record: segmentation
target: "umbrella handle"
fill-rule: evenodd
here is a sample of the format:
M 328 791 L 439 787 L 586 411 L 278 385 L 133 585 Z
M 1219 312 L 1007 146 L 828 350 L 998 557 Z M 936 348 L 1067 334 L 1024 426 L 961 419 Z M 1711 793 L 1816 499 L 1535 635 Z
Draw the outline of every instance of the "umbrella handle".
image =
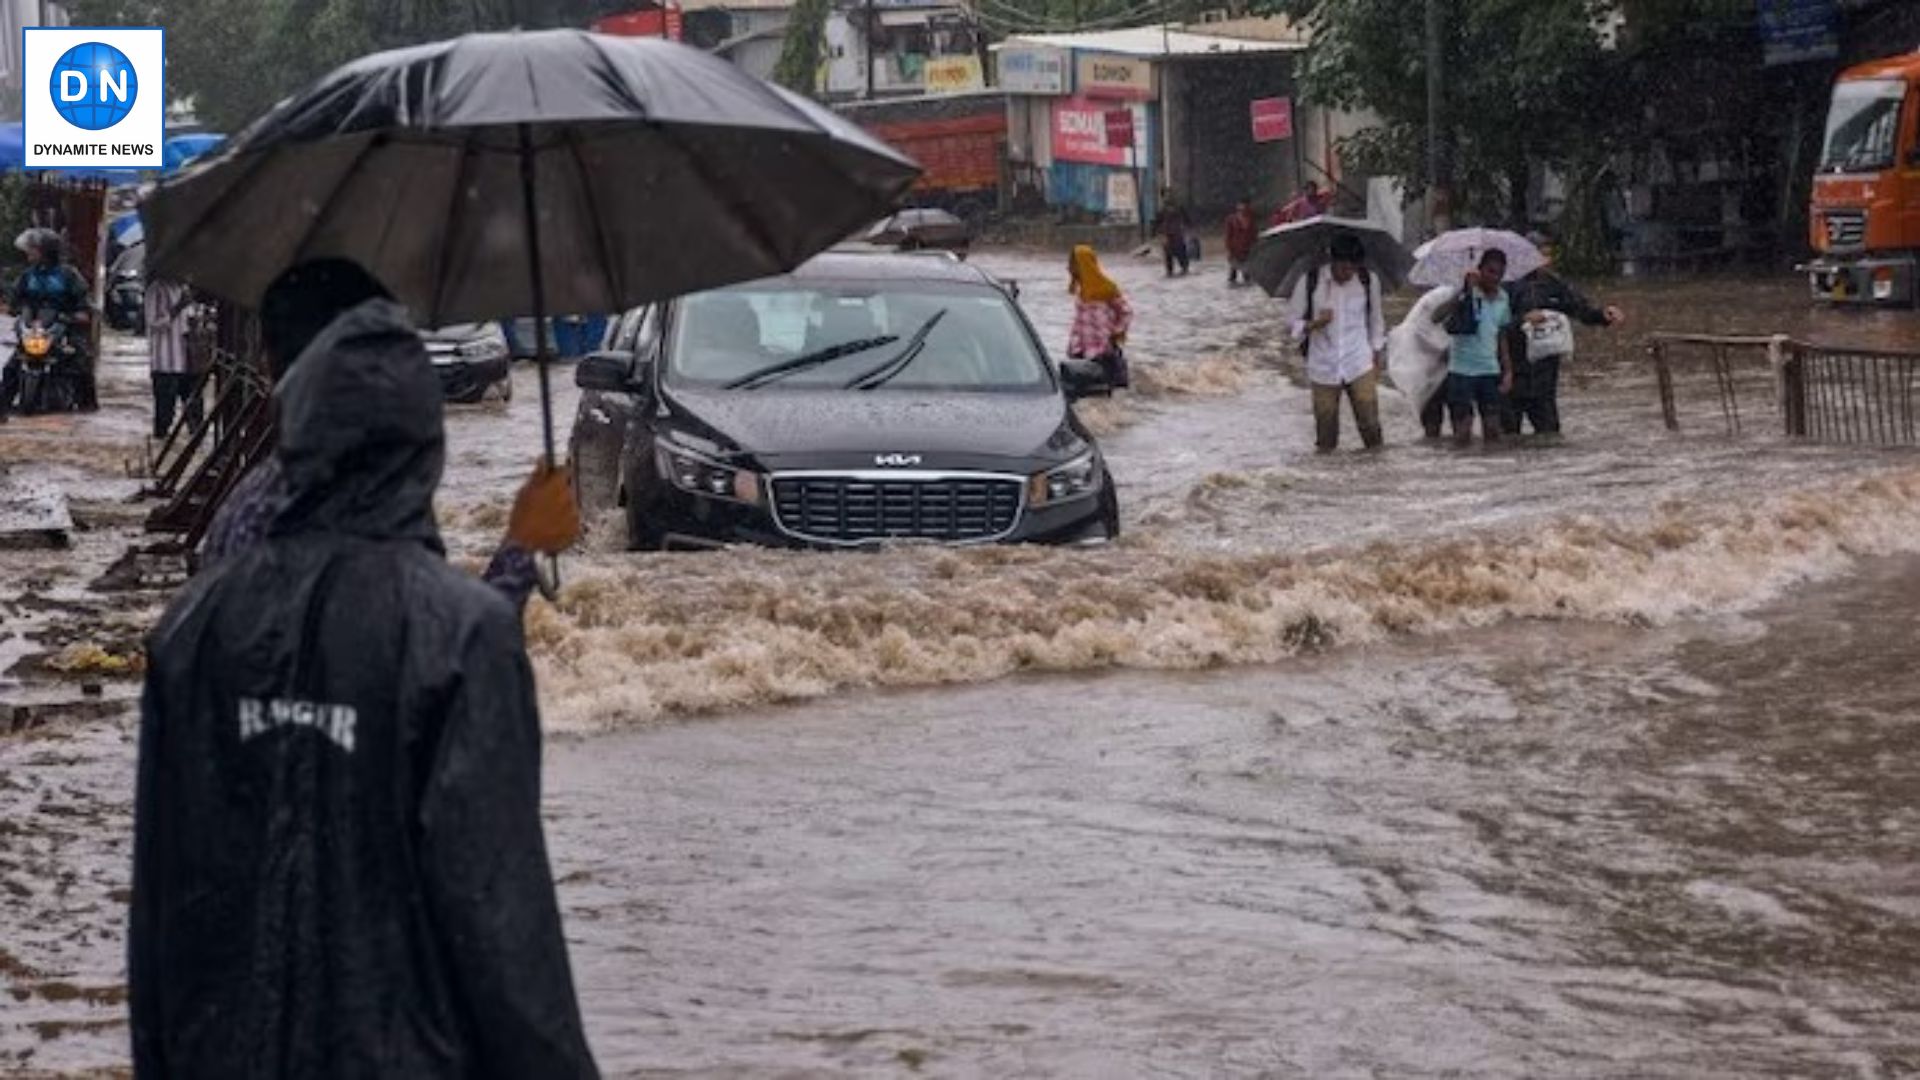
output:
M 535 585 L 541 596 L 551 603 L 557 603 L 561 585 L 561 577 L 557 555 L 549 555 L 543 559 L 535 559 Z

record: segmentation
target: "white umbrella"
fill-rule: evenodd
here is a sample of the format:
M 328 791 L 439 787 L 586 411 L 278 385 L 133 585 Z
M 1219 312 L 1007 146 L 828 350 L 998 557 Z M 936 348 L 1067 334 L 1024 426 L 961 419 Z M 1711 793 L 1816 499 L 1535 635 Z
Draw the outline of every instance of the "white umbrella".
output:
M 1500 250 L 1507 257 L 1507 280 L 1517 280 L 1547 265 L 1549 260 L 1537 246 L 1520 234 L 1507 230 L 1479 228 L 1450 230 L 1414 250 L 1415 264 L 1409 276 L 1410 283 L 1422 286 L 1459 285 L 1467 271 L 1476 267 L 1481 257 L 1489 250 Z

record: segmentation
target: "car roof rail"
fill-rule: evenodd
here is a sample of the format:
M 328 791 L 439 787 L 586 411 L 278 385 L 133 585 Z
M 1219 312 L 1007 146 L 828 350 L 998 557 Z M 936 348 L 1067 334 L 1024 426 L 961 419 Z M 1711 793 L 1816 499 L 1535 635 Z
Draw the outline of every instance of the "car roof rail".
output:
M 830 254 L 908 257 L 939 257 L 951 262 L 965 262 L 955 252 L 946 249 L 926 247 L 913 249 L 905 249 L 893 246 L 867 243 L 862 241 L 848 240 L 829 248 Z

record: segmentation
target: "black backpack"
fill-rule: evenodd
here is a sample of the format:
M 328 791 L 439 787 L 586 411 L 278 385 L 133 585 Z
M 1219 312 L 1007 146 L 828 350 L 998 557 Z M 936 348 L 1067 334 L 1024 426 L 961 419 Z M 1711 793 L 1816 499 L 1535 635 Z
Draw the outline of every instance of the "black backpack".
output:
M 1315 315 L 1315 300 L 1320 268 L 1316 266 L 1308 271 L 1306 280 L 1307 296 L 1305 316 L 1307 322 L 1311 323 Z M 1371 272 L 1366 266 L 1358 267 L 1357 275 L 1365 291 L 1367 324 L 1371 326 L 1374 310 Z M 1308 354 L 1311 337 L 1311 331 L 1302 338 L 1299 351 L 1304 359 Z

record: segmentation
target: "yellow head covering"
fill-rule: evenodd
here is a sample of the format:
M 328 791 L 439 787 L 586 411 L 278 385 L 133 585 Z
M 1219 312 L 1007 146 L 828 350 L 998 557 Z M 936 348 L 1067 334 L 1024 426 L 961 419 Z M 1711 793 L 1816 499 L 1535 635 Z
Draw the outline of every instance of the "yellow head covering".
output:
M 1070 280 L 1069 289 L 1084 301 L 1092 303 L 1106 303 L 1118 298 L 1122 291 L 1104 272 L 1093 249 L 1086 245 L 1078 245 L 1072 249 L 1069 266 Z

